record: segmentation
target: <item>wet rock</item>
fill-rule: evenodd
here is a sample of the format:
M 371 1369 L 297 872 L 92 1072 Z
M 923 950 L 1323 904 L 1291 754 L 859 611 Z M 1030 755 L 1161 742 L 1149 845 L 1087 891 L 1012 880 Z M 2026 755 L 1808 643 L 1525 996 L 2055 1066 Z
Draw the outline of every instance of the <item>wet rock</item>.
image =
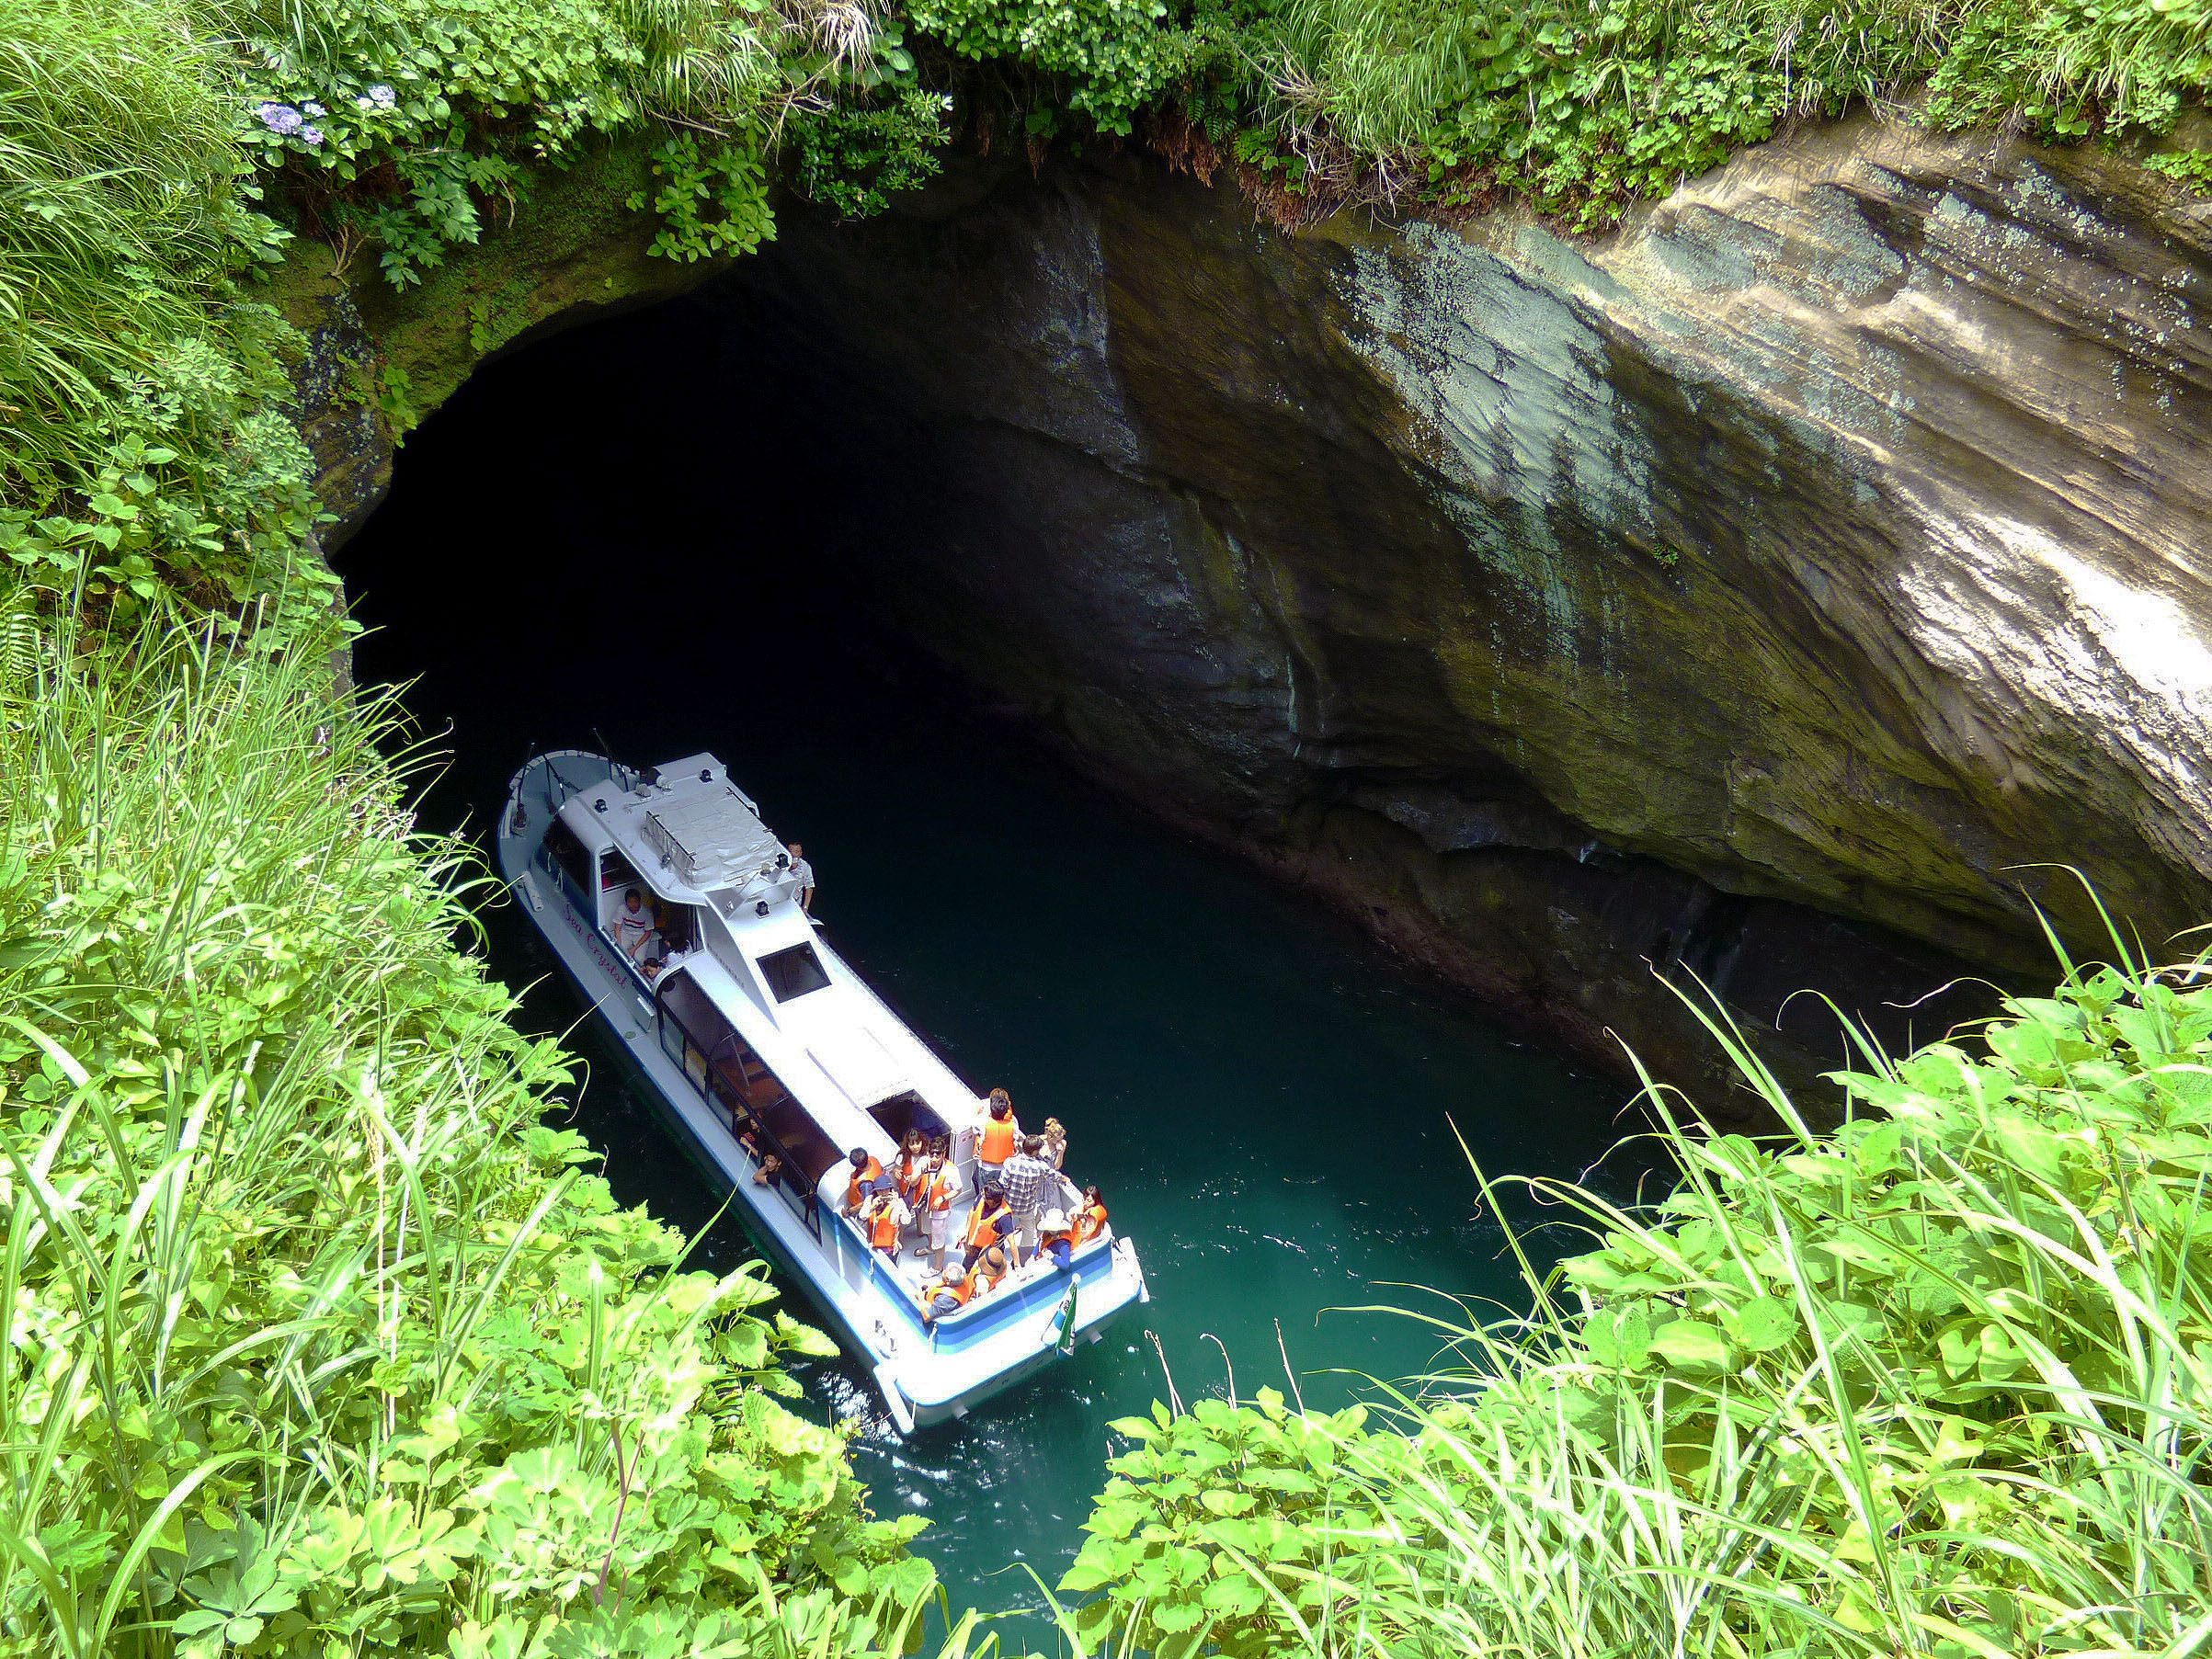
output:
M 1594 1047 L 1616 1033 L 1679 1075 L 1712 1075 L 1710 1043 L 1654 970 L 1711 984 L 1796 1076 L 1841 1058 L 1830 1018 L 1789 993 L 1812 984 L 1898 1038 L 1930 1035 L 1987 996 L 1920 997 L 1974 965 L 2032 977 L 2047 969 L 2034 903 L 2093 945 L 2096 915 L 2058 864 L 2076 864 L 2154 942 L 2212 911 L 2212 823 L 2202 796 L 2212 694 L 2212 602 L 2200 532 L 2212 488 L 2212 364 L 2196 322 L 2212 261 L 2206 214 L 2168 181 L 2110 157 L 1888 128 L 1868 119 L 1810 129 L 1737 159 L 1596 241 L 1569 241 L 1514 210 L 1459 225 L 1341 218 L 1294 235 L 1260 223 L 1237 194 L 1123 155 L 1044 168 L 968 161 L 889 217 L 852 226 L 786 205 L 778 242 L 724 278 L 731 324 L 776 335 L 793 395 L 840 409 L 854 443 L 929 447 L 936 493 L 867 567 L 872 597 L 911 635 L 1154 809 L 1328 894 L 1421 959 Z M 445 290 L 359 309 L 379 350 L 427 398 L 536 320 L 668 290 L 637 240 L 581 200 L 530 243 L 457 266 Z M 501 294 L 498 327 L 464 321 Z

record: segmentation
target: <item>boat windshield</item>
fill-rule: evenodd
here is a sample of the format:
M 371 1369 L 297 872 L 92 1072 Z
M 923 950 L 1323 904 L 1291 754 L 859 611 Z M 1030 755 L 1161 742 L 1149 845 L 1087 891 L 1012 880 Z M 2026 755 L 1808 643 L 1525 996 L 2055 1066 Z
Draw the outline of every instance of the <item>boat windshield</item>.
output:
M 759 957 L 758 965 L 778 1002 L 787 1002 L 827 986 L 831 982 L 811 945 L 803 943 Z

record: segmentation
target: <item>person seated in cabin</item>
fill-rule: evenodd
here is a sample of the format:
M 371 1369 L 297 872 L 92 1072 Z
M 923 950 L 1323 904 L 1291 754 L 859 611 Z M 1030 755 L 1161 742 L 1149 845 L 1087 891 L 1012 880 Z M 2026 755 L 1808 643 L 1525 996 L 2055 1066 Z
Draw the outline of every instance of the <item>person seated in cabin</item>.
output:
M 770 1153 L 762 1159 L 752 1179 L 754 1185 L 764 1187 L 772 1187 L 782 1168 L 781 1158 Z
M 985 1252 L 997 1246 L 1004 1236 L 1013 1229 L 1003 1189 L 993 1184 L 986 1184 L 970 1213 L 963 1235 L 963 1270 L 972 1268 Z
M 843 1212 L 849 1216 L 857 1213 L 872 1184 L 884 1174 L 881 1164 L 863 1148 L 854 1147 L 849 1154 L 850 1173 Z
M 626 892 L 622 903 L 609 926 L 609 932 L 618 949 L 633 962 L 639 960 L 647 943 L 655 935 L 651 914 L 644 909 L 642 892 L 634 887 Z
M 932 1270 L 942 1274 L 949 1247 L 952 1207 L 963 1189 L 957 1167 L 950 1164 L 941 1149 L 932 1152 L 918 1199 L 914 1202 L 922 1221 L 922 1237 L 915 1248 L 917 1258 L 929 1255 Z
M 1099 1187 L 1094 1184 L 1084 1187 L 1082 1195 L 1082 1202 L 1073 1215 L 1073 1245 L 1078 1248 L 1107 1231 L 1109 1211 L 1101 1197 Z
M 898 1257 L 902 1230 L 913 1220 L 910 1209 L 899 1195 L 892 1176 L 884 1176 L 874 1180 L 861 1219 L 868 1233 L 872 1248 L 884 1256 L 887 1261 L 895 1265 Z
M 1007 1091 L 1002 1087 L 994 1087 L 988 1097 L 988 1116 L 976 1143 L 976 1157 L 979 1179 L 986 1182 L 998 1177 L 1007 1161 L 1014 1154 L 1020 1138 L 1020 1131 Z
M 1040 1222 L 1040 1258 L 1049 1258 L 1059 1270 L 1065 1272 L 1070 1270 L 1074 1245 L 1072 1225 L 1066 1214 L 1062 1210 L 1053 1209 L 1044 1212 Z

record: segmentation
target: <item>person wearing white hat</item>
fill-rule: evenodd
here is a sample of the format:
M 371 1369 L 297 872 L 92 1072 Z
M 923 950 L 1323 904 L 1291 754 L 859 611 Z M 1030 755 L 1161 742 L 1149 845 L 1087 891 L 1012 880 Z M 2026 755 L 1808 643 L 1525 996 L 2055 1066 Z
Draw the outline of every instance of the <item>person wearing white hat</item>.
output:
M 1044 1211 L 1039 1222 L 1040 1254 L 1049 1257 L 1060 1270 L 1066 1271 L 1070 1269 L 1073 1247 L 1072 1227 L 1065 1210 L 1055 1208 Z

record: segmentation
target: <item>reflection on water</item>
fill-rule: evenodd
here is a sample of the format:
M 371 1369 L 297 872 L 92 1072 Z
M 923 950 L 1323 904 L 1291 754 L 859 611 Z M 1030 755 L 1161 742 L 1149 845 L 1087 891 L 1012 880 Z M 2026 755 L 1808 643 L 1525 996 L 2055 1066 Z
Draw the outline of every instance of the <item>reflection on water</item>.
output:
M 956 1600 L 995 1608 L 1039 1605 L 1025 1562 L 1051 1582 L 1072 1554 L 1112 1443 L 1105 1425 L 1166 1393 L 1153 1335 L 1185 1398 L 1237 1388 L 1295 1385 L 1317 1407 L 1436 1363 L 1436 1337 L 1414 1321 L 1346 1310 L 1442 1292 L 1512 1305 L 1522 1300 L 1495 1219 L 1483 1217 L 1455 1130 L 1490 1172 L 1576 1174 L 1615 1139 L 1622 1088 L 1522 1042 L 1234 860 L 1186 845 L 1055 771 L 956 701 L 877 663 L 827 575 L 794 579 L 790 551 L 802 536 L 814 559 L 854 526 L 827 521 L 805 460 L 827 440 L 729 397 L 736 340 L 702 335 L 709 314 L 673 307 L 558 340 L 487 371 L 410 441 L 392 499 L 340 562 L 381 631 L 359 653 L 365 679 L 415 679 L 409 704 L 456 756 L 423 807 L 429 824 L 486 825 L 527 744 L 593 744 L 594 726 L 633 762 L 713 749 L 786 838 L 803 839 L 822 882 L 817 908 L 838 947 L 978 1088 L 1005 1085 L 1028 1125 L 1055 1114 L 1070 1129 L 1070 1173 L 1102 1186 L 1117 1226 L 1138 1241 L 1155 1297 L 1092 1347 L 963 1422 L 901 1442 L 851 1367 L 823 1363 L 805 1376 L 812 1411 L 857 1425 L 856 1459 L 880 1513 L 918 1512 Z M 594 1075 L 577 1111 L 619 1194 L 689 1231 L 707 1227 L 721 1205 L 587 1032 Z M 689 633 L 725 586 L 758 595 L 767 581 L 778 597 L 778 626 L 747 631 L 741 648 Z M 495 967 L 518 984 L 552 972 L 529 926 L 508 908 L 488 915 Z M 527 1010 L 546 1029 L 568 1026 L 577 1006 L 563 984 L 538 984 Z M 726 1268 L 747 1254 L 743 1233 L 725 1216 L 701 1242 L 702 1264 Z M 640 618 L 689 674 L 618 649 Z M 748 456 L 747 513 L 730 514 L 730 454 Z

